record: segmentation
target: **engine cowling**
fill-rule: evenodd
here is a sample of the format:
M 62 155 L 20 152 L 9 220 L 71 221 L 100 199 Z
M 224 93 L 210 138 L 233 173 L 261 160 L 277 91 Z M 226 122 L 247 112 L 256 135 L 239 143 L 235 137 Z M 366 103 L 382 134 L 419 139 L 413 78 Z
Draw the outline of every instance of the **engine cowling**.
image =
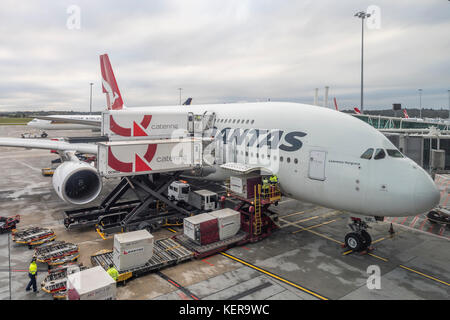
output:
M 97 171 L 94 167 L 85 162 L 71 161 L 67 161 L 58 166 L 55 171 L 52 180 L 54 189 L 61 199 L 71 204 L 82 205 L 90 202 L 97 198 L 102 189 L 102 180 Z

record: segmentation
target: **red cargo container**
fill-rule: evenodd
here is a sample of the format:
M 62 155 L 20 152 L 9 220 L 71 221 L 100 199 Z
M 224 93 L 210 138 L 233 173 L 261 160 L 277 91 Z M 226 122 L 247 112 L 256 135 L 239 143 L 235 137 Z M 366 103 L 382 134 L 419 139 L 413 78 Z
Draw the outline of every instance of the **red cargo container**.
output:
M 200 224 L 200 241 L 201 245 L 204 245 L 212 243 L 219 241 L 220 237 L 219 236 L 218 219 L 212 219 L 214 220 L 207 221 Z
M 220 237 L 219 234 L 219 230 L 218 219 L 212 216 L 207 213 L 192 216 L 184 219 L 184 234 L 189 238 L 195 242 L 200 245 L 204 245 L 219 241 Z

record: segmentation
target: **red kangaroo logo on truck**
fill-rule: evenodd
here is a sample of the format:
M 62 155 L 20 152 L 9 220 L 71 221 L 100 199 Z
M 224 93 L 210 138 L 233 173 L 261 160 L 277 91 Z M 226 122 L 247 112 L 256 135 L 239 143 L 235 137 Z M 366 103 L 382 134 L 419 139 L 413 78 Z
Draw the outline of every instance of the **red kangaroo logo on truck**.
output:
M 156 153 L 157 148 L 157 144 L 149 144 L 146 152 L 142 159 L 138 154 L 135 154 L 134 165 L 134 172 L 152 171 L 149 165 L 154 157 Z M 108 148 L 108 166 L 111 168 L 120 172 L 133 172 L 133 162 L 123 162 L 116 158 L 112 151 L 112 147 L 110 145 Z M 146 162 L 143 160 L 145 158 Z
M 123 136 L 129 137 L 132 136 L 147 136 L 146 131 L 145 133 L 144 129 L 147 129 L 151 121 L 152 117 L 152 115 L 144 115 L 143 119 L 140 123 L 140 125 L 133 121 L 133 128 L 126 128 L 119 125 L 114 119 L 112 115 L 110 115 L 110 130 L 118 135 Z

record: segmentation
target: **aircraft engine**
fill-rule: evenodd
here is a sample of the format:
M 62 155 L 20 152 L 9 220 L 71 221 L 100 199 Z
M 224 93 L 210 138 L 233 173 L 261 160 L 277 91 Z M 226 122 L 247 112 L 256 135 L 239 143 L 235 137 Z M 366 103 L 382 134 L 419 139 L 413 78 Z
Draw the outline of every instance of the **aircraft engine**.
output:
M 68 161 L 61 164 L 55 171 L 53 177 L 53 186 L 56 192 L 61 199 L 71 204 L 82 205 L 90 202 L 97 198 L 102 188 L 102 180 L 97 171 L 96 168 L 84 162 L 74 161 Z

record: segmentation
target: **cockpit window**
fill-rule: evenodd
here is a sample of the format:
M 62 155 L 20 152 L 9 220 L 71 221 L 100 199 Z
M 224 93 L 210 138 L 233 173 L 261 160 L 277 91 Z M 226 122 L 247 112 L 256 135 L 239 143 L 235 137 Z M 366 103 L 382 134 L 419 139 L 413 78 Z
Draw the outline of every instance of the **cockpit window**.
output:
M 384 150 L 382 149 L 377 149 L 375 153 L 374 159 L 377 160 L 385 158 L 386 155 Z
M 366 159 L 370 160 L 372 157 L 374 150 L 373 148 L 370 148 L 366 150 L 361 156 L 362 159 Z
M 399 151 L 395 149 L 388 149 L 386 150 L 389 156 L 396 158 L 402 158 L 404 157 L 402 153 Z

